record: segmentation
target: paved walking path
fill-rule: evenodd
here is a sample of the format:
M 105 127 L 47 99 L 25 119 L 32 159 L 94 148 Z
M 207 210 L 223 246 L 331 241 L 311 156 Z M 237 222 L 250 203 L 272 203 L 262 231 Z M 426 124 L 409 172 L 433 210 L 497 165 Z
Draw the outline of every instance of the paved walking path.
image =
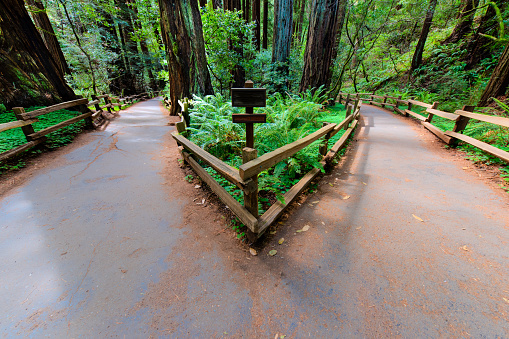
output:
M 205 194 L 184 181 L 176 160 L 177 153 L 168 133 L 173 130 L 154 99 L 133 106 L 103 131 L 91 132 L 88 144 L 54 160 L 54 164 L 37 172 L 31 180 L 0 199 L 0 295 L 0 332 L 3 337 L 23 336 L 86 337 L 142 337 L 201 338 L 216 337 L 275 338 L 276 333 L 291 338 L 314 337 L 509 337 L 509 208 L 507 198 L 496 193 L 448 157 L 429 149 L 412 126 L 388 113 L 365 105 L 361 111 L 364 121 L 347 161 L 322 179 L 317 193 L 308 196 L 255 258 L 240 247 Z M 207 206 L 196 205 L 192 198 L 207 198 Z M 312 226 L 308 232 L 295 233 L 306 224 Z M 278 249 L 275 257 L 267 257 L 268 250 Z M 282 246 L 276 243 L 282 237 L 286 238 Z

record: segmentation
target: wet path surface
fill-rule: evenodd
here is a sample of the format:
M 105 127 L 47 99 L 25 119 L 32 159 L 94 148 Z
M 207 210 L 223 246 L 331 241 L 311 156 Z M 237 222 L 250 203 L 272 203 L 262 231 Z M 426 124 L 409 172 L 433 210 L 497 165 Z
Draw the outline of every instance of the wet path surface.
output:
M 60 164 L 38 172 L 33 179 L 1 199 L 0 282 L 2 297 L 0 319 L 1 336 L 111 337 L 221 337 L 274 338 L 276 334 L 292 338 L 315 337 L 509 337 L 509 227 L 507 199 L 493 191 L 451 160 L 427 148 L 414 128 L 389 113 L 368 106 L 361 109 L 364 121 L 346 161 L 321 180 L 317 192 L 300 201 L 302 205 L 281 225 L 267 246 L 255 258 L 238 244 L 213 206 L 197 206 L 192 197 L 209 199 L 205 193 L 184 182 L 176 161 L 175 144 L 169 140 L 167 122 L 154 99 L 132 107 L 104 131 L 91 133 L 92 141 L 57 160 Z M 305 225 L 312 226 L 308 232 L 295 233 Z M 273 258 L 266 255 L 271 248 L 279 251 Z M 286 238 L 282 245 L 276 244 L 280 237 Z

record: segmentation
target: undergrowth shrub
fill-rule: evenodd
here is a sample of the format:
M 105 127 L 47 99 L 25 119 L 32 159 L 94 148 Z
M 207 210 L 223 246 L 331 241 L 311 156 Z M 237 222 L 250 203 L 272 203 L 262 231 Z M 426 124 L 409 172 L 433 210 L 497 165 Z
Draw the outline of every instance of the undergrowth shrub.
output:
M 321 128 L 321 122 L 326 113 L 322 109 L 320 102 L 327 101 L 322 88 L 315 91 L 309 90 L 299 95 L 283 95 L 278 93 L 268 98 L 266 107 L 256 109 L 255 113 L 267 113 L 267 124 L 255 124 L 255 146 L 260 156 L 304 137 Z M 237 169 L 242 163 L 242 150 L 245 140 L 245 129 L 244 124 L 234 124 L 231 117 L 232 113 L 242 113 L 241 109 L 232 107 L 230 102 L 220 95 L 201 98 L 195 95 L 190 113 L 189 139 L 205 150 Z M 321 157 L 319 150 L 321 140 L 317 140 L 291 157 L 282 161 L 272 168 L 261 172 L 259 176 L 259 187 L 261 195 L 270 192 L 279 199 L 290 188 L 306 173 L 314 167 L 324 169 L 320 163 Z M 234 197 L 241 203 L 243 195 L 239 189 L 222 178 L 211 168 L 205 169 Z M 260 202 L 260 213 L 264 212 L 268 206 L 268 198 L 261 197 Z M 335 115 L 344 114 L 344 111 L 334 111 Z M 335 140 L 341 136 L 341 132 L 335 136 Z

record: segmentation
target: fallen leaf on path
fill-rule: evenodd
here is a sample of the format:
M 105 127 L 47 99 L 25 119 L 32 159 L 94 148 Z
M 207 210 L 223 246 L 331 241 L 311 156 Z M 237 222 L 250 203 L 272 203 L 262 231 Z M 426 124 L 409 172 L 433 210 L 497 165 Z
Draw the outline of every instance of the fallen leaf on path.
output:
M 249 251 L 251 255 L 256 256 L 257 255 L 257 251 L 255 249 L 251 248 L 250 247 Z
M 321 224 L 322 222 L 322 225 L 326 225 L 325 224 L 322 220 Z
M 316 204 L 320 202 L 318 201 L 315 201 L 311 203 Z
M 334 187 L 334 184 L 333 183 L 329 183 L 330 186 L 333 187 Z
M 201 188 L 201 185 L 195 185 L 194 189 L 195 188 L 196 189 Z
M 304 232 L 308 231 L 310 228 L 310 226 L 309 225 L 305 225 L 302 229 L 301 231 Z
M 278 243 L 281 245 L 284 241 L 286 239 L 282 238 L 280 239 L 279 239 Z
M 505 298 L 502 299 L 507 302 L 508 303 L 509 303 L 509 299 Z
M 414 214 L 411 215 L 417 220 L 421 222 L 424 222 L 424 220 Z
M 341 199 L 346 200 L 350 198 L 350 195 L 347 195 L 345 196 Z
M 303 231 L 301 230 L 297 230 L 296 233 L 301 233 Z
M 271 256 L 275 256 L 277 254 L 277 250 L 272 250 L 267 253 Z
M 362 183 L 362 184 L 367 185 L 367 183 L 363 182 Z
M 272 235 L 276 234 L 276 231 L 271 231 L 270 234 Z
M 463 167 L 464 170 L 468 169 L 468 167 Z
M 465 245 L 461 247 L 460 248 L 465 251 L 469 251 L 468 247 Z
M 363 227 L 357 227 L 356 230 L 359 230 Z

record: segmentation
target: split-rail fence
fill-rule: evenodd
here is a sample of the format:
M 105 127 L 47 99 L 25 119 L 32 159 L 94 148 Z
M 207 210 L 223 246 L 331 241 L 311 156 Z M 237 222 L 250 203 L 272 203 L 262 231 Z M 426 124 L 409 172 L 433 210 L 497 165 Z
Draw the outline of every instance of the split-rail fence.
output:
M 256 149 L 246 147 L 242 150 L 243 164 L 238 169 L 230 166 L 198 146 L 185 137 L 186 127 L 185 119 L 186 113 L 183 109 L 188 107 L 185 100 L 179 103 L 183 110 L 182 121 L 176 124 L 177 131 L 171 134 L 178 144 L 184 159 L 221 200 L 240 220 L 249 229 L 248 236 L 251 241 L 259 238 L 282 214 L 286 209 L 309 185 L 322 171 L 318 168 L 314 168 L 302 177 L 299 182 L 284 194 L 282 199 L 273 204 L 263 215 L 259 216 L 258 211 L 258 174 L 278 164 L 317 140 L 323 138 L 319 151 L 322 157 L 321 164 L 324 166 L 331 163 L 336 156 L 347 145 L 347 141 L 354 131 L 359 121 L 360 115 L 359 109 L 362 102 L 358 100 L 350 104 L 346 105 L 347 109 L 346 117 L 340 124 L 323 122 L 323 127 L 305 137 L 258 157 Z M 218 174 L 243 191 L 244 197 L 244 204 L 242 205 L 234 198 L 197 162 L 201 161 L 215 170 Z M 329 149 L 329 140 L 341 130 L 346 130 L 339 140 Z
M 344 93 L 339 93 L 338 98 L 338 102 L 347 104 L 352 101 L 361 99 L 364 102 L 380 106 L 383 108 L 392 108 L 394 112 L 399 113 L 407 117 L 411 116 L 419 120 L 424 127 L 435 135 L 448 145 L 455 146 L 461 141 L 470 144 L 508 163 L 509 163 L 509 152 L 493 146 L 489 144 L 468 136 L 463 133 L 468 124 L 471 119 L 490 123 L 495 125 L 509 128 L 509 118 L 483 114 L 474 113 L 475 106 L 464 106 L 461 110 L 457 110 L 453 113 L 437 110 L 439 103 L 435 102 L 431 104 L 411 99 L 407 100 L 386 95 L 379 95 L 368 93 L 356 93 L 352 94 Z M 453 130 L 443 131 L 431 123 L 434 116 L 438 116 L 455 122 Z M 426 117 L 411 110 L 415 106 L 425 108 Z
M 118 107 L 121 109 L 130 104 L 148 97 L 149 93 L 141 93 L 141 94 L 120 98 L 105 94 L 98 96 L 93 95 L 91 102 L 87 98 L 83 98 L 61 103 L 29 112 L 26 112 L 23 107 L 17 107 L 13 108 L 14 113 L 17 120 L 0 124 L 0 132 L 6 131 L 16 128 L 21 128 L 25 136 L 27 142 L 10 150 L 0 153 L 0 162 L 9 159 L 33 147 L 42 143 L 46 140 L 46 135 L 84 119 L 88 128 L 97 127 L 115 113 L 114 107 Z M 31 124 L 39 121 L 38 117 L 56 111 L 69 108 L 76 108 L 81 114 L 70 119 L 36 132 Z

